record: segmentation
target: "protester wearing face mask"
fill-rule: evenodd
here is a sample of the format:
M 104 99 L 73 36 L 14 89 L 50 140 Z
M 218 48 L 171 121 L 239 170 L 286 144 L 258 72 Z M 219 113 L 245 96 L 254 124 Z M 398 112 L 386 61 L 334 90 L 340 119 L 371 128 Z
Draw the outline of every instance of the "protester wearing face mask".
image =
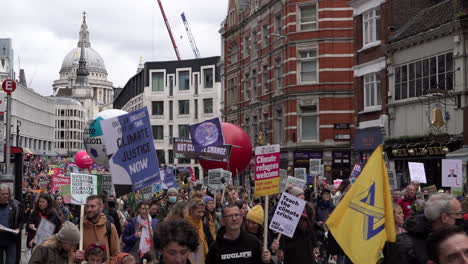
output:
M 166 203 L 161 205 L 158 210 L 158 218 L 159 222 L 161 222 L 165 219 L 172 207 L 177 201 L 178 193 L 177 189 L 173 188 L 169 188 L 167 192 L 167 201 Z

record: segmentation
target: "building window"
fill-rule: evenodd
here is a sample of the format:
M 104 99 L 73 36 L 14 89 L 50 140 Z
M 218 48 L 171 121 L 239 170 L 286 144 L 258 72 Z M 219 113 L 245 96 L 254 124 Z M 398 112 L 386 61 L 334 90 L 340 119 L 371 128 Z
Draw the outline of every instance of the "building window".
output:
M 250 77 L 249 73 L 246 73 L 244 77 L 244 100 L 246 101 L 250 99 L 249 96 L 250 98 L 250 94 L 249 87 Z
M 318 140 L 318 114 L 317 107 L 316 105 L 313 105 L 309 106 L 302 106 L 301 109 L 301 140 Z
M 268 66 L 266 65 L 264 65 L 262 69 L 262 91 L 264 95 L 268 93 L 269 92 L 268 85 Z
M 158 140 L 163 140 L 164 136 L 163 130 L 163 126 L 161 125 L 153 125 L 152 128 L 153 135 L 153 139 Z
M 258 94 L 257 93 L 257 72 L 256 70 L 252 70 L 252 87 L 253 93 L 252 98 L 256 98 Z
M 169 144 L 172 145 L 173 143 L 173 125 L 169 125 L 168 130 L 169 128 Z
M 274 132 L 276 132 L 276 142 L 277 144 L 281 144 L 283 140 L 284 127 L 283 126 L 283 116 L 281 108 L 276 111 L 276 127 Z
M 174 164 L 174 155 L 173 150 L 168 150 L 168 160 L 169 160 L 168 164 Z
M 380 10 L 379 8 L 375 8 L 365 12 L 362 16 L 363 26 L 363 44 L 366 45 L 370 43 L 378 41 L 380 38 Z
M 233 78 L 228 80 L 227 100 L 227 105 L 230 106 L 234 104 L 235 94 L 234 87 L 235 83 L 235 79 Z
M 282 64 L 280 56 L 279 58 L 275 58 L 275 85 L 277 90 L 280 90 L 282 87 Z
M 252 56 L 255 57 L 257 56 L 258 49 L 257 42 L 257 33 L 258 32 L 254 31 L 250 34 L 252 34 Z
M 174 78 L 173 76 L 169 76 L 168 79 L 169 95 L 169 96 L 173 96 L 174 82 Z
M 195 111 L 194 116 L 195 117 L 193 118 L 198 119 L 198 99 L 194 99 L 194 113 Z
M 169 120 L 173 120 L 173 101 L 169 101 Z
M 198 95 L 199 78 L 199 74 L 197 73 L 195 73 L 193 77 L 194 79 L 194 94 L 197 95 Z
M 275 15 L 274 20 L 274 29 L 276 34 L 280 35 L 282 32 L 282 22 L 281 13 L 279 13 Z
M 262 47 L 266 47 L 268 43 L 268 27 L 267 25 L 263 25 L 262 28 Z
M 203 106 L 204 112 L 205 114 L 212 113 L 213 113 L 213 98 L 205 98 L 207 99 L 203 99 Z
M 162 101 L 152 101 L 152 115 L 163 115 L 164 113 L 164 102 Z
M 258 129 L 259 127 L 258 120 L 257 116 L 253 116 L 252 121 L 252 128 L 253 138 L 255 142 L 256 140 L 256 138 L 258 134 Z
M 167 163 L 165 161 L 165 151 L 163 150 L 156 150 L 156 152 L 159 164 L 163 164 Z
M 300 83 L 304 83 L 317 82 L 317 52 L 316 48 L 311 50 L 303 51 L 299 51 L 299 60 L 298 60 L 300 72 Z
M 179 90 L 189 90 L 190 88 L 190 72 L 188 71 L 179 71 L 178 74 L 178 80 Z
M 205 69 L 203 70 L 203 74 L 204 88 L 213 88 L 213 81 L 214 83 L 213 74 L 213 69 L 211 68 L 207 69 Z
M 232 64 L 235 63 L 237 63 L 238 49 L 238 48 L 237 44 L 233 43 L 231 47 L 230 60 Z
M 189 125 L 180 125 L 178 126 L 179 132 L 178 130 L 179 134 L 179 138 L 183 138 L 188 139 L 190 138 L 189 127 Z
M 270 128 L 269 123 L 269 117 L 267 113 L 266 113 L 264 114 L 263 115 L 263 129 L 265 137 L 265 142 L 269 142 L 269 132 Z
M 364 80 L 364 107 L 367 108 L 371 108 L 382 105 L 381 104 L 381 79 L 380 72 L 377 72 L 373 73 L 367 74 L 363 76 Z
M 313 30 L 317 28 L 317 14 L 316 5 L 314 4 L 312 5 L 301 6 L 299 7 L 300 23 L 300 31 Z
M 180 100 L 178 101 L 179 109 L 179 114 L 181 115 L 185 115 L 190 113 L 190 105 L 189 100 Z
M 251 132 L 250 125 L 250 118 L 245 118 L 244 125 L 244 130 L 248 136 L 252 139 L 252 136 L 250 130 Z
M 444 54 L 438 55 L 427 58 L 407 64 L 395 67 L 395 93 L 394 91 L 395 100 L 399 100 L 416 97 L 428 93 L 428 91 L 432 89 L 453 90 L 454 82 L 454 70 L 453 53 L 446 53 Z
M 243 45 L 243 53 L 244 57 L 248 57 L 249 55 L 250 49 L 249 45 L 250 47 L 250 41 L 248 36 L 244 38 Z
M 152 72 L 151 77 L 152 75 L 152 91 L 163 91 L 164 89 L 164 73 L 162 72 Z

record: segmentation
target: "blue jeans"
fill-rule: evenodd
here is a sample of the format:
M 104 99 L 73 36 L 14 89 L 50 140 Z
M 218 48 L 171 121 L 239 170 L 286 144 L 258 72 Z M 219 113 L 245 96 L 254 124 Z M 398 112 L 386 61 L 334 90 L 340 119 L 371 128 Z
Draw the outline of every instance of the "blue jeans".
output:
M 0 264 L 15 264 L 16 262 L 16 253 L 17 255 L 16 248 L 16 241 L 11 241 L 13 242 L 3 247 L 0 247 Z

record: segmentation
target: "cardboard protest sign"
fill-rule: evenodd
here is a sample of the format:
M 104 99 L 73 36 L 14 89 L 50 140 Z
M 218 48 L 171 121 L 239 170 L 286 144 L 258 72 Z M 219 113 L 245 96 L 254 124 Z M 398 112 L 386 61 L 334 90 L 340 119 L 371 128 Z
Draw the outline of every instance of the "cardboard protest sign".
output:
M 457 187 L 459 188 L 463 186 L 462 160 L 448 159 L 443 159 L 442 162 L 442 186 L 445 187 Z
M 432 184 L 434 185 L 431 185 L 421 188 L 423 192 L 424 191 L 427 190 L 429 194 L 432 194 L 437 193 L 438 190 L 437 189 L 436 185 Z
M 279 165 L 280 159 L 280 147 L 277 143 L 276 145 L 260 146 L 255 148 L 255 191 L 254 195 L 258 197 L 259 196 L 265 196 L 274 194 L 279 193 L 280 183 Z
M 99 194 L 103 191 L 106 191 L 108 195 L 115 195 L 115 189 L 112 182 L 112 175 L 110 174 L 96 174 L 97 178 L 97 191 Z
M 286 189 L 290 188 L 291 187 L 297 187 L 301 189 L 303 189 L 306 183 L 306 181 L 302 179 L 290 176 L 287 176 Z
M 152 192 L 154 193 L 158 193 L 162 191 L 163 190 L 162 185 L 162 183 L 156 183 L 152 185 Z
M 321 159 L 310 159 L 309 162 L 310 171 L 310 175 L 313 177 L 318 176 L 322 176 L 321 165 Z
M 420 183 L 427 183 L 426 180 L 426 176 L 425 172 L 424 165 L 423 163 L 409 162 L 408 161 L 408 166 L 410 174 L 410 177 L 412 181 L 416 181 Z
M 149 185 L 151 186 L 148 186 L 139 190 L 139 192 L 140 198 L 141 198 L 145 201 L 151 200 L 153 195 L 153 185 Z
M 224 145 L 224 141 L 223 132 L 221 128 L 221 123 L 219 118 L 212 118 L 214 119 L 207 120 L 190 126 L 189 131 L 190 129 L 190 134 L 195 151 L 199 152 L 203 149 L 210 146 L 220 146 Z
M 55 224 L 44 218 L 41 218 L 41 220 L 34 237 L 33 242 L 37 245 L 41 244 L 42 242 L 52 236 L 55 230 Z
M 65 205 L 66 204 L 70 204 L 71 202 L 71 184 L 65 184 L 67 185 L 62 185 L 60 188 L 60 193 L 63 197 Z
M 360 174 L 362 169 L 362 166 L 359 164 L 355 164 L 351 173 L 351 176 L 349 177 L 353 177 L 357 178 Z
M 101 120 L 101 126 L 103 130 L 106 153 L 110 157 L 109 164 L 113 179 L 125 178 L 130 179 L 132 183 L 132 190 L 135 191 L 139 190 L 161 180 L 159 166 L 153 139 L 152 131 L 147 108 L 145 107 L 127 114 L 107 119 Z
M 301 179 L 305 181 L 307 180 L 306 175 L 306 168 L 294 168 L 294 177 Z
M 225 184 L 229 184 L 232 180 L 231 178 L 233 174 L 228 171 L 221 169 L 212 169 L 208 171 L 208 176 L 206 180 L 206 184 L 209 189 L 216 190 L 220 190 L 224 189 Z
M 289 194 L 285 192 L 283 192 L 270 224 L 269 228 L 274 231 L 282 234 L 292 238 L 296 229 L 298 223 L 304 209 L 306 201 Z
M 72 199 L 71 203 L 73 204 L 82 205 L 86 203 L 86 198 L 91 195 L 97 195 L 97 177 L 94 175 L 85 174 L 71 173 L 71 195 Z
M 60 176 L 56 174 L 55 173 L 52 177 L 51 188 L 53 193 L 57 192 L 55 191 L 60 191 L 61 186 L 65 185 L 70 184 L 70 177 L 66 176 Z
M 174 169 L 170 167 L 169 167 L 165 169 L 161 175 L 162 181 L 161 179 L 162 187 L 163 189 L 176 188 L 177 188 L 176 180 L 174 172 Z
M 173 146 L 174 154 L 175 158 L 196 159 L 202 159 L 207 160 L 227 162 L 229 160 L 231 151 L 231 145 L 214 146 L 210 146 L 203 148 L 200 152 L 196 152 L 191 139 L 174 138 Z

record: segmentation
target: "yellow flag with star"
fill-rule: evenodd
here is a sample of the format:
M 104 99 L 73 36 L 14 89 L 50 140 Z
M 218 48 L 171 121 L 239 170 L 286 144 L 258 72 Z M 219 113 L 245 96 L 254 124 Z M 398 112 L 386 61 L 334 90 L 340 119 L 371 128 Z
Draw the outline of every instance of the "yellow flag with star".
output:
M 393 213 L 393 204 L 391 194 L 389 181 L 383 155 L 383 146 L 379 145 L 372 154 L 360 175 L 355 182 L 341 200 L 326 222 L 326 224 L 334 237 L 345 253 L 351 260 L 354 264 L 372 264 L 377 263 L 382 249 L 386 241 L 395 242 L 396 234 Z

